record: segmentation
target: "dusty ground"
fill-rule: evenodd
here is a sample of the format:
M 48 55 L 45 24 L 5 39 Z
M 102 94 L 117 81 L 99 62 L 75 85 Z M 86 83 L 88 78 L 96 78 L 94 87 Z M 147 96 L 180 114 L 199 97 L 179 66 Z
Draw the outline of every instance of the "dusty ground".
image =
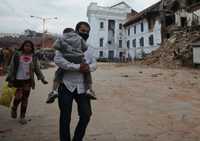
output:
M 99 99 L 98 101 L 92 102 L 93 108 L 93 116 L 88 128 L 86 137 L 85 138 L 86 141 L 200 141 L 200 70 L 188 70 L 184 69 L 180 70 L 172 70 L 153 68 L 149 68 L 142 66 L 131 66 L 98 64 L 98 70 L 93 74 L 94 78 L 94 86 Z M 38 83 L 36 90 L 32 92 L 29 105 L 28 114 L 29 124 L 22 126 L 17 121 L 10 118 L 10 114 L 8 109 L 0 106 L 0 141 L 58 141 L 58 123 L 59 113 L 57 105 L 57 100 L 54 104 L 50 105 L 45 104 L 47 93 L 51 86 L 51 83 L 47 87 Z M 73 132 L 77 119 L 76 107 L 74 103 L 74 111 L 72 119 L 72 130 Z M 53 76 L 54 69 L 50 69 L 44 71 L 47 76 L 47 79 L 51 82 Z

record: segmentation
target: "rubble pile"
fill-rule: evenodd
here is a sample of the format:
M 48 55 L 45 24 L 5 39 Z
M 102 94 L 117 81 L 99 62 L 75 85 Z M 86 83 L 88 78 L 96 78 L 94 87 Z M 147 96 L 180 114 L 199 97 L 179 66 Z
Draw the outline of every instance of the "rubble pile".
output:
M 147 55 L 140 63 L 146 65 L 153 65 L 161 67 L 171 68 L 175 68 L 183 66 L 190 67 L 192 67 L 193 61 L 193 55 L 191 43 L 195 40 L 200 37 L 200 31 L 189 31 L 191 32 L 185 31 L 176 31 L 168 40 L 164 41 L 160 48 L 159 48 L 151 53 L 152 54 Z

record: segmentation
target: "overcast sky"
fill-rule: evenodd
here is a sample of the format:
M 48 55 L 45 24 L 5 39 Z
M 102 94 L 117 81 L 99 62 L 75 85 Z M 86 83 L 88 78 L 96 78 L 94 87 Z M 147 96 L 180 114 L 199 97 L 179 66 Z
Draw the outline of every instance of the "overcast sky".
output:
M 56 20 L 49 20 L 47 23 L 47 28 L 49 32 L 58 33 L 60 33 L 64 27 L 74 27 L 78 21 L 83 21 L 81 20 L 87 21 L 87 17 L 86 14 L 87 10 L 87 6 L 92 2 L 96 2 L 99 4 L 97 5 L 106 6 L 111 6 L 118 3 L 122 1 L 123 0 L 0 0 L 0 32 L 7 33 L 22 33 L 25 29 L 29 29 L 41 32 L 42 30 L 42 21 L 38 19 L 32 18 L 30 18 L 30 15 L 45 17 L 58 17 L 58 19 Z M 131 6 L 134 10 L 139 11 L 140 11 L 149 6 L 159 1 L 160 0 L 124 0 L 125 2 Z

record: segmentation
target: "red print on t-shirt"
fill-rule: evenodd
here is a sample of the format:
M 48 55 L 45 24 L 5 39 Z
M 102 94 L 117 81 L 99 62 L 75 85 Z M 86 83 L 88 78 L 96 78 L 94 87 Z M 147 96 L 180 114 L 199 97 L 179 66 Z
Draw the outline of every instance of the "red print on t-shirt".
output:
M 30 56 L 25 55 L 21 56 L 21 59 L 22 61 L 27 63 L 32 61 L 32 57 Z

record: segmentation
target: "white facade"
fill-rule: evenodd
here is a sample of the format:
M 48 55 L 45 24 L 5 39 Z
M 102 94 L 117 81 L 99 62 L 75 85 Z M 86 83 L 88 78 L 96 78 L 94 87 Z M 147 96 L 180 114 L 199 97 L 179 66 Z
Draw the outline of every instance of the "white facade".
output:
M 161 25 L 159 19 L 160 18 L 156 19 L 153 28 L 149 29 L 149 25 L 147 20 L 145 19 L 143 19 L 137 22 L 126 27 L 126 42 L 129 42 L 130 44 L 129 54 L 130 53 L 132 58 L 142 58 L 143 54 L 148 54 L 160 47 L 161 42 Z M 142 41 L 141 41 L 143 37 L 143 44 L 142 42 L 141 44 Z M 143 25 L 143 31 L 142 28 L 142 23 Z M 130 29 L 130 35 L 129 33 L 128 29 L 129 31 Z
M 89 44 L 91 44 L 95 49 L 96 50 L 95 55 L 97 58 L 108 58 L 112 59 L 115 58 L 119 58 L 120 54 L 120 52 L 124 52 L 127 50 L 126 46 L 124 33 L 125 31 L 123 27 L 124 22 L 127 18 L 127 14 L 131 12 L 131 7 L 129 7 L 126 3 L 122 2 L 112 7 L 106 7 L 98 6 L 97 3 L 91 3 L 88 7 L 87 14 L 89 23 L 90 23 L 91 28 L 90 37 L 88 40 Z

